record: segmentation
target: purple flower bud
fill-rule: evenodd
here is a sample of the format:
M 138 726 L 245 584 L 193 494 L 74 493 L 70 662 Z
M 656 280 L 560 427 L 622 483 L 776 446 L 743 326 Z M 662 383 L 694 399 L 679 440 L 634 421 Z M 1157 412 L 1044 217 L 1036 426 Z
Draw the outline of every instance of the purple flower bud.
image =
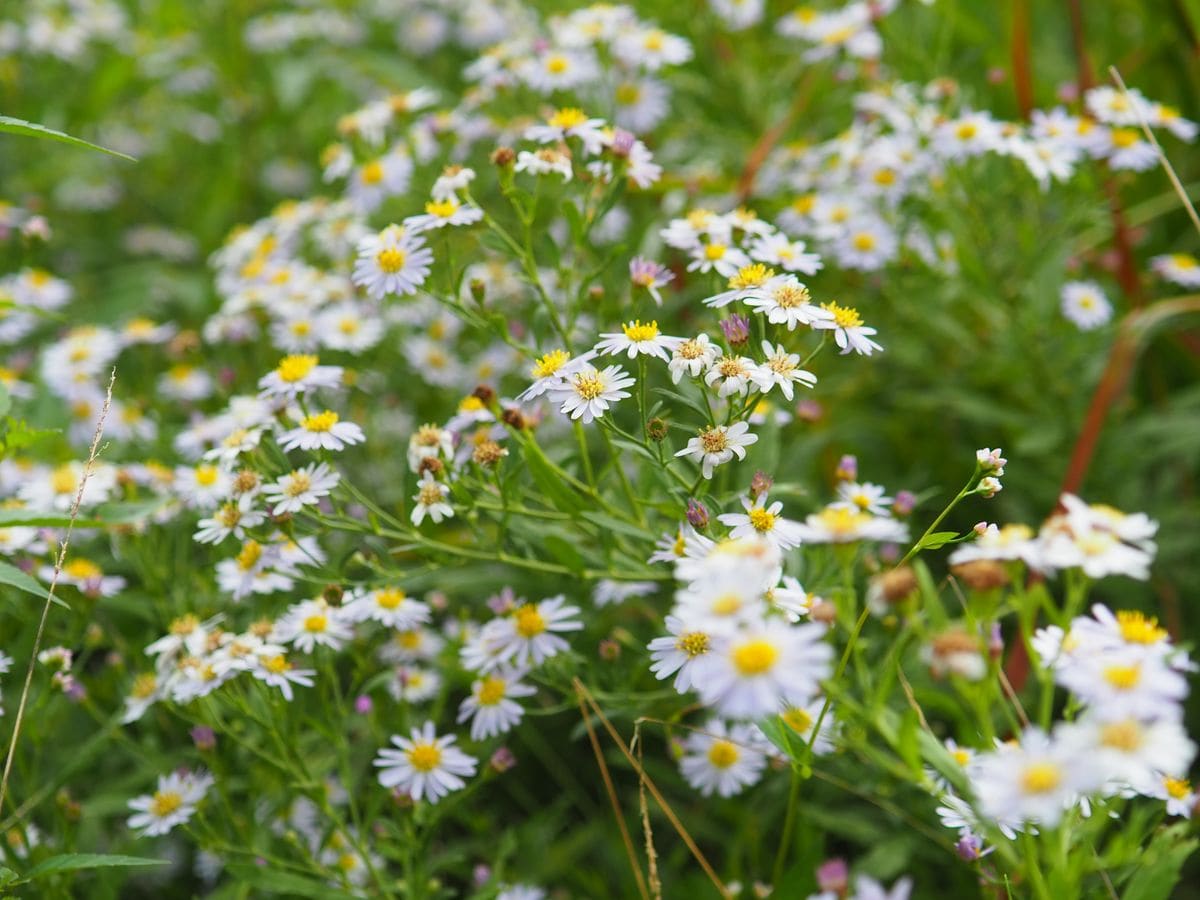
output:
M 848 454 L 841 456 L 836 472 L 836 477 L 840 480 L 854 482 L 858 480 L 858 465 L 856 456 Z
M 686 516 L 687 520 L 695 529 L 700 530 L 707 528 L 709 521 L 709 513 L 705 506 L 693 498 L 688 500 Z
M 635 135 L 626 130 L 619 128 L 614 130 L 610 148 L 614 155 L 620 157 L 627 157 L 632 149 L 636 141 Z
M 1000 659 L 1004 651 L 1004 643 L 1000 627 L 998 622 L 992 622 L 988 644 L 988 651 L 990 656 L 994 659 Z
M 916 497 L 913 492 L 906 490 L 902 490 L 897 493 L 893 502 L 892 511 L 895 516 L 899 518 L 904 518 L 912 513 L 916 504 Z
M 212 728 L 205 726 L 197 726 L 188 731 L 196 748 L 201 751 L 210 751 L 214 749 L 216 745 L 216 735 Z
M 838 858 L 833 858 L 819 866 L 816 872 L 818 888 L 822 891 L 829 891 L 839 894 L 845 893 L 849 886 L 849 876 L 848 867 L 844 859 Z
M 472 876 L 476 888 L 482 887 L 491 879 L 491 871 L 490 867 L 484 864 L 478 864 L 474 867 Z
M 745 344 L 749 341 L 750 333 L 750 323 L 747 317 L 734 313 L 726 319 L 722 319 L 719 324 L 725 338 L 731 346 L 740 346 Z
M 489 608 L 494 614 L 498 616 L 506 614 L 516 607 L 517 604 L 514 592 L 510 587 L 505 587 L 498 594 L 491 597 L 486 601 Z
M 502 773 L 512 768 L 517 764 L 517 760 L 514 754 L 506 746 L 501 746 L 492 754 L 489 760 L 489 764 L 497 773 Z
M 355 709 L 358 714 L 362 715 L 366 715 L 370 713 L 373 707 L 373 703 L 370 697 L 366 695 L 359 695 L 355 700 Z
M 806 399 L 799 402 L 796 407 L 796 412 L 797 418 L 803 421 L 812 423 L 820 421 L 824 415 L 824 407 L 817 400 Z
M 983 855 L 982 850 L 983 841 L 979 836 L 966 832 L 959 840 L 956 844 L 956 850 L 959 856 L 964 860 L 970 862 L 976 861 Z
M 773 478 L 760 470 L 755 472 L 750 485 L 749 491 L 752 499 L 756 499 L 759 497 L 768 493 L 773 484 Z

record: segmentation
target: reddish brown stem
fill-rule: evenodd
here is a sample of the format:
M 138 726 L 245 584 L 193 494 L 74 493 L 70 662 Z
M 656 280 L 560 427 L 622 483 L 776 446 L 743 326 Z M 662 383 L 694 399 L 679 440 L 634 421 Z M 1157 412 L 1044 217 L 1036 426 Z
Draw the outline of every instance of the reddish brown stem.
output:
M 1034 107 L 1034 93 L 1030 41 L 1030 12 L 1028 0 L 1013 0 L 1013 9 L 1011 47 L 1013 78 L 1019 112 L 1022 119 L 1028 119 Z

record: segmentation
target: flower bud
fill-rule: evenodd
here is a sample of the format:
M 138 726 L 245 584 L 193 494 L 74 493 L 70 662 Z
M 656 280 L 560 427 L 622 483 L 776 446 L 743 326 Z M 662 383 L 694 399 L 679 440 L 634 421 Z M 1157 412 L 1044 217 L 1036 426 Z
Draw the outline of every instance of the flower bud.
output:
M 621 651 L 621 647 L 618 642 L 610 638 L 606 638 L 601 641 L 598 646 L 598 653 L 601 659 L 606 662 L 612 662 L 619 658 Z
M 756 501 L 759 497 L 768 493 L 773 484 L 773 479 L 763 471 L 757 470 L 752 478 L 749 489 L 750 497 Z
M 955 577 L 973 591 L 984 591 L 1001 587 L 1009 583 L 1009 577 L 1008 572 L 1004 565 L 997 561 L 980 559 L 952 566 L 951 571 Z
M 706 507 L 693 498 L 688 500 L 686 516 L 687 520 L 692 527 L 698 530 L 703 530 L 708 527 L 709 521 L 709 513 Z
M 495 390 L 488 385 L 480 384 L 472 392 L 472 396 L 481 401 L 485 407 L 490 407 L 495 401 L 497 396 Z
M 719 325 L 726 340 L 733 347 L 743 346 L 748 343 L 750 335 L 750 324 L 748 318 L 736 313 L 720 321 Z
M 507 168 L 513 165 L 517 156 L 512 148 L 505 146 L 500 146 L 493 151 L 490 157 L 492 164 L 500 168 Z
M 528 427 L 528 423 L 525 417 L 519 409 L 513 408 L 505 408 L 501 415 L 501 421 L 506 425 L 516 430 L 523 430 Z
M 858 480 L 858 468 L 857 459 L 855 455 L 846 454 L 841 457 L 835 474 L 838 481 L 847 481 L 854 482 Z
M 839 895 L 845 894 L 849 887 L 849 874 L 848 867 L 844 859 L 838 858 L 832 858 L 819 866 L 816 873 L 818 889 L 824 892 L 832 892 Z
M 344 594 L 344 589 L 339 585 L 333 584 L 327 586 L 322 593 L 322 597 L 329 605 L 340 605 Z
M 514 754 L 506 747 L 502 746 L 493 752 L 489 760 L 489 766 L 498 773 L 502 773 L 516 766 L 517 760 Z
M 486 298 L 486 285 L 481 279 L 473 278 L 469 283 L 469 289 L 472 297 L 478 304 L 482 305 Z
M 904 518 L 911 514 L 916 504 L 916 496 L 910 491 L 906 490 L 902 490 L 897 493 L 892 506 L 893 515 L 899 518 Z
M 664 420 L 658 417 L 655 417 L 648 420 L 646 424 L 646 433 L 649 438 L 657 443 L 661 443 L 668 436 L 668 425 Z
M 197 750 L 203 752 L 212 751 L 216 746 L 216 735 L 212 728 L 205 726 L 197 726 L 188 731 Z
M 501 459 L 508 455 L 508 450 L 494 441 L 486 440 L 477 445 L 473 452 L 472 457 L 477 464 L 486 468 L 491 468 L 497 465 Z

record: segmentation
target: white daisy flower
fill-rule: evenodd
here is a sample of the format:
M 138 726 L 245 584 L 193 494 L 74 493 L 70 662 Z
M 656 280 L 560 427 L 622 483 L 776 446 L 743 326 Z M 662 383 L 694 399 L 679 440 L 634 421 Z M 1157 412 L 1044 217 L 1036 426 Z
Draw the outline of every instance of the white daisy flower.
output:
M 246 529 L 255 527 L 265 521 L 266 517 L 264 512 L 254 507 L 255 498 L 248 494 L 243 494 L 236 499 L 224 502 L 215 511 L 211 517 L 202 519 L 198 522 L 194 540 L 200 543 L 220 543 L 231 535 L 240 540 L 246 538 Z
M 264 396 L 273 397 L 277 396 L 292 399 L 301 394 L 324 388 L 337 389 L 342 386 L 344 370 L 341 366 L 319 365 L 319 356 L 306 354 L 291 354 L 283 358 L 275 369 L 258 380 L 258 386 Z
M 419 526 L 427 515 L 436 524 L 454 515 L 453 507 L 446 501 L 449 491 L 448 486 L 437 481 L 431 472 L 426 469 L 418 485 L 418 493 L 413 497 L 414 505 L 411 515 L 411 520 L 414 526 Z
M 844 355 L 852 351 L 862 355 L 870 355 L 875 351 L 882 351 L 883 347 L 869 337 L 876 334 L 876 329 L 865 326 L 857 310 L 853 308 L 841 306 L 835 302 L 822 303 L 820 307 L 832 315 L 832 319 L 814 321 L 813 327 L 819 329 L 833 329 L 836 343 Z
M 370 213 L 380 206 L 387 197 L 403 194 L 408 189 L 413 169 L 413 163 L 407 152 L 402 147 L 398 146 L 390 152 L 367 162 L 352 172 L 347 185 L 347 195 L 354 206 L 364 213 Z
M 692 731 L 684 741 L 680 770 L 690 785 L 706 797 L 714 793 L 722 797 L 730 797 L 740 793 L 760 780 L 767 763 L 761 734 L 754 725 L 738 724 L 728 727 L 719 718 L 706 722 L 701 731 Z
M 431 197 L 436 201 L 451 199 L 457 199 L 457 195 L 468 188 L 469 184 L 476 177 L 476 173 L 473 169 L 457 165 L 449 165 L 444 168 L 442 173 L 435 181 L 431 191 Z
M 615 355 L 625 352 L 630 360 L 642 354 L 656 357 L 666 362 L 669 358 L 667 353 L 682 344 L 685 339 L 660 334 L 657 321 L 648 322 L 644 324 L 638 319 L 623 325 L 621 333 L 600 333 L 601 340 L 593 347 L 598 354 Z
M 612 365 L 600 370 L 588 362 L 571 371 L 548 389 L 549 399 L 556 404 L 560 404 L 560 412 L 587 424 L 600 417 L 618 400 L 630 397 L 630 393 L 624 389 L 636 383 L 636 379 L 630 376 L 620 366 Z
M 749 426 L 744 422 L 737 422 L 730 426 L 716 426 L 702 429 L 697 437 L 691 438 L 685 448 L 675 453 L 676 457 L 688 457 L 701 466 L 702 475 L 706 479 L 711 479 L 714 468 L 735 458 L 745 459 L 747 447 L 757 442 L 759 436 L 748 433 Z
M 541 148 L 535 151 L 520 150 L 513 169 L 518 172 L 527 172 L 532 175 L 539 176 L 549 174 L 559 174 L 565 183 L 571 181 L 573 174 L 571 158 L 568 154 L 553 148 Z
M 605 123 L 603 119 L 590 118 L 578 108 L 561 108 L 551 115 L 545 125 L 537 125 L 527 128 L 523 138 L 543 144 L 552 144 L 564 142 L 571 137 L 577 138 L 582 142 L 587 153 L 593 155 L 599 154 L 603 146 L 603 130 Z
M 338 452 L 347 446 L 363 442 L 366 436 L 357 424 L 350 422 L 342 422 L 336 412 L 325 410 L 324 411 L 301 418 L 298 427 L 283 432 L 279 437 L 280 446 L 286 452 L 294 449 L 311 450 L 324 449 Z
M 843 482 L 838 485 L 837 491 L 838 501 L 833 505 L 843 506 L 850 510 L 868 513 L 875 516 L 889 516 L 894 499 L 886 495 L 886 488 L 872 483 Z
M 750 258 L 740 248 L 715 240 L 707 243 L 699 243 L 689 249 L 690 260 L 686 271 L 697 271 L 704 273 L 715 271 L 720 275 L 729 278 L 735 277 L 739 270 L 751 264 Z
M 519 681 L 525 672 L 518 669 L 501 668 L 483 676 L 473 682 L 470 695 L 461 702 L 457 720 L 460 724 L 471 720 L 471 740 L 480 741 L 508 732 L 522 720 L 524 709 L 514 698 L 531 696 L 536 693 L 536 689 Z
M 583 624 L 577 617 L 580 612 L 578 607 L 565 605 L 565 597 L 561 595 L 537 602 L 518 605 L 509 615 L 495 621 L 495 629 L 489 637 L 495 649 L 496 664 L 508 663 L 521 667 L 537 666 L 546 659 L 568 649 L 568 644 L 558 633 L 582 630 Z
M 778 501 L 767 506 L 767 496 L 764 492 L 755 499 L 743 496 L 740 501 L 746 513 L 728 513 L 717 516 L 720 522 L 731 528 L 730 537 L 734 539 L 756 535 L 765 539 L 784 551 L 791 549 L 799 545 L 801 540 L 799 523 L 783 518 L 782 513 L 783 503 Z
M 568 351 L 561 349 L 555 349 L 544 354 L 535 361 L 530 373 L 535 381 L 515 399 L 520 403 L 525 403 L 542 395 L 557 385 L 597 355 L 595 351 L 591 350 L 577 357 L 572 357 Z
M 809 702 L 819 691 L 819 682 L 830 675 L 833 649 L 823 641 L 826 630 L 818 625 L 803 623 L 794 626 L 775 619 L 748 625 L 733 635 L 720 637 L 714 650 L 714 663 L 695 684 L 702 701 L 723 716 L 741 719 L 755 719 L 777 712 L 783 704 L 797 706 Z
M 398 749 L 385 748 L 380 750 L 372 764 L 380 768 L 378 779 L 381 785 L 407 795 L 415 801 L 426 800 L 435 803 L 450 792 L 465 787 L 464 777 L 475 775 L 477 764 L 476 760 L 455 747 L 455 737 L 451 735 L 437 737 L 432 720 L 427 722 L 420 728 L 414 728 L 409 738 L 393 735 L 390 742 Z
M 140 829 L 145 836 L 158 836 L 170 832 L 173 828 L 190 820 L 214 779 L 205 773 L 172 773 L 158 778 L 157 789 L 153 794 L 134 798 L 128 804 L 136 813 L 126 821 L 130 828 Z
M 296 469 L 264 488 L 263 495 L 266 502 L 276 504 L 270 513 L 275 517 L 288 513 L 296 513 L 306 506 L 316 505 L 322 497 L 328 496 L 340 481 L 340 475 L 323 462 L 309 465 L 301 469 Z
M 1145 171 L 1158 165 L 1158 155 L 1153 145 L 1144 139 L 1140 130 L 1131 128 L 1113 128 L 1108 132 L 1109 142 L 1107 161 L 1109 167 L 1115 170 Z
M 223 468 L 209 463 L 201 463 L 195 466 L 180 466 L 175 469 L 171 490 L 190 507 L 201 509 L 210 509 L 229 496 L 233 482 L 233 475 Z
M 1193 255 L 1184 253 L 1167 254 L 1151 258 L 1149 262 L 1151 269 L 1163 279 L 1185 287 L 1200 287 L 1200 263 Z
M 463 203 L 456 198 L 452 197 L 444 200 L 432 201 L 425 203 L 425 214 L 407 217 L 404 221 L 404 226 L 415 234 L 447 227 L 455 227 L 469 225 L 481 220 L 484 214 L 480 208 L 470 203 Z
M 342 614 L 345 621 L 357 623 L 370 620 L 401 631 L 411 631 L 429 622 L 431 613 L 428 604 L 411 598 L 400 587 L 384 587 L 361 593 L 343 607 Z
M 805 241 L 794 241 L 785 234 L 778 233 L 756 238 L 749 246 L 748 251 L 751 257 L 763 263 L 778 266 L 788 272 L 799 272 L 805 275 L 813 275 L 824 267 L 820 255 L 806 251 Z
M 314 669 L 297 669 L 288 661 L 283 653 L 255 655 L 255 664 L 248 670 L 252 676 L 270 686 L 279 689 L 286 701 L 290 702 L 294 699 L 293 684 L 311 688 L 314 684 L 313 678 L 316 673 Z
M 1071 746 L 1036 729 L 1031 728 L 1022 733 L 1020 745 L 1002 745 L 993 751 L 977 754 L 966 769 L 981 816 L 1003 828 L 1020 831 L 1027 823 L 1053 828 L 1060 821 L 1064 812 L 1076 804 L 1080 795 L 1089 793 L 1099 787 L 1103 780 L 1095 754 L 1080 754 Z
M 1064 316 L 1081 330 L 1088 331 L 1104 325 L 1111 319 L 1113 311 L 1112 305 L 1098 284 L 1091 282 L 1076 281 L 1065 283 L 1061 291 L 1061 309 Z
M 642 288 L 649 292 L 657 305 L 661 307 L 663 300 L 659 288 L 663 287 L 673 280 L 674 274 L 664 266 L 657 262 L 641 257 L 634 257 L 629 264 L 629 272 L 630 280 L 634 286 Z
M 372 298 L 379 299 L 391 294 L 412 295 L 425 281 L 435 258 L 415 229 L 411 234 L 403 226 L 391 225 L 377 234 L 363 238 L 356 247 L 357 257 L 352 276 L 353 283 L 364 287 Z
M 704 377 L 705 384 L 711 388 L 716 388 L 719 397 L 744 396 L 748 393 L 756 371 L 756 365 L 752 359 L 734 354 L 725 354 L 711 363 Z
M 648 645 L 651 655 L 652 664 L 650 670 L 660 681 L 675 674 L 673 686 L 681 693 L 691 690 L 697 678 L 704 680 L 703 670 L 713 662 L 710 654 L 713 644 L 713 635 L 711 629 L 696 627 L 677 615 L 668 614 L 665 621 L 667 636 L 655 638 Z
M 707 334 L 702 333 L 693 338 L 681 340 L 673 349 L 672 356 L 668 364 L 673 383 L 677 384 L 685 374 L 696 379 L 713 364 L 720 352 L 720 348 L 712 342 Z
M 764 362 L 756 367 L 750 377 L 762 393 L 767 393 L 776 384 L 789 402 L 794 399 L 794 383 L 811 388 L 816 384 L 817 379 L 815 375 L 800 367 L 800 358 L 798 354 L 789 354 L 782 344 L 773 345 L 768 341 L 763 341 L 762 346 L 765 357 Z
M 343 618 L 341 608 L 333 607 L 320 598 L 301 602 L 290 607 L 283 617 L 275 624 L 272 639 L 282 643 L 290 643 L 302 651 L 311 653 L 318 644 L 338 651 L 354 635 Z

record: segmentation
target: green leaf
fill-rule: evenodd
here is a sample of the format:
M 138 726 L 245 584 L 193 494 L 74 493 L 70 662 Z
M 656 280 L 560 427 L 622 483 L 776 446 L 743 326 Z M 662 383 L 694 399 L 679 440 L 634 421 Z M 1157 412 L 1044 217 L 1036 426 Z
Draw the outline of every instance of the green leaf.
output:
M 0 132 L 12 133 L 26 136 L 47 138 L 79 147 L 95 150 L 133 162 L 138 161 L 133 157 L 72 136 L 38 124 L 11 117 L 0 115 Z
M 134 524 L 146 521 L 166 505 L 162 499 L 105 503 L 95 508 L 95 516 L 102 524 L 113 525 Z
M 547 535 L 543 541 L 545 548 L 557 561 L 573 571 L 582 571 L 586 565 L 585 561 L 573 544 L 567 540 L 557 535 Z
M 58 872 L 115 867 L 139 867 L 165 865 L 168 861 L 148 858 L 119 855 L 93 854 L 64 854 L 48 858 L 23 875 L 22 881 L 29 881 Z
M 18 877 L 17 873 L 10 869 L 9 868 L 0 866 L 0 887 L 8 884 L 17 879 Z
M 5 584 L 31 594 L 44 601 L 49 590 L 32 577 L 9 563 L 0 562 L 0 584 Z M 52 597 L 52 602 L 65 608 L 69 608 L 67 604 L 56 597 Z
M 10 392 L 4 384 L 0 381 L 0 416 L 6 415 L 12 409 L 12 398 Z
M 584 511 L 580 513 L 581 517 L 607 530 L 627 535 L 643 541 L 653 541 L 656 535 L 634 524 L 601 512 Z
M 347 893 L 322 881 L 272 868 L 240 864 L 228 866 L 230 874 L 242 884 L 269 894 L 281 894 L 291 897 L 330 898 L 332 900 L 351 900 L 359 895 Z
M 26 526 L 31 527 L 61 528 L 69 526 L 70 521 L 70 515 L 53 513 L 42 511 L 15 508 L 13 509 L 0 509 L 0 527 Z M 104 523 L 98 520 L 76 518 L 74 527 L 102 527 Z
M 555 471 L 552 465 L 539 446 L 531 440 L 522 442 L 522 455 L 534 480 L 545 495 L 560 512 L 578 512 L 582 507 L 578 498 Z
M 938 549 L 958 537 L 957 532 L 950 531 L 948 532 L 934 532 L 923 537 L 918 547 L 919 550 L 927 550 Z
M 1185 840 L 1187 823 L 1181 823 L 1159 833 L 1147 848 L 1140 854 L 1136 871 L 1122 894 L 1123 900 L 1167 900 L 1180 880 L 1182 868 L 1185 862 L 1200 846 L 1200 840 L 1193 838 Z

